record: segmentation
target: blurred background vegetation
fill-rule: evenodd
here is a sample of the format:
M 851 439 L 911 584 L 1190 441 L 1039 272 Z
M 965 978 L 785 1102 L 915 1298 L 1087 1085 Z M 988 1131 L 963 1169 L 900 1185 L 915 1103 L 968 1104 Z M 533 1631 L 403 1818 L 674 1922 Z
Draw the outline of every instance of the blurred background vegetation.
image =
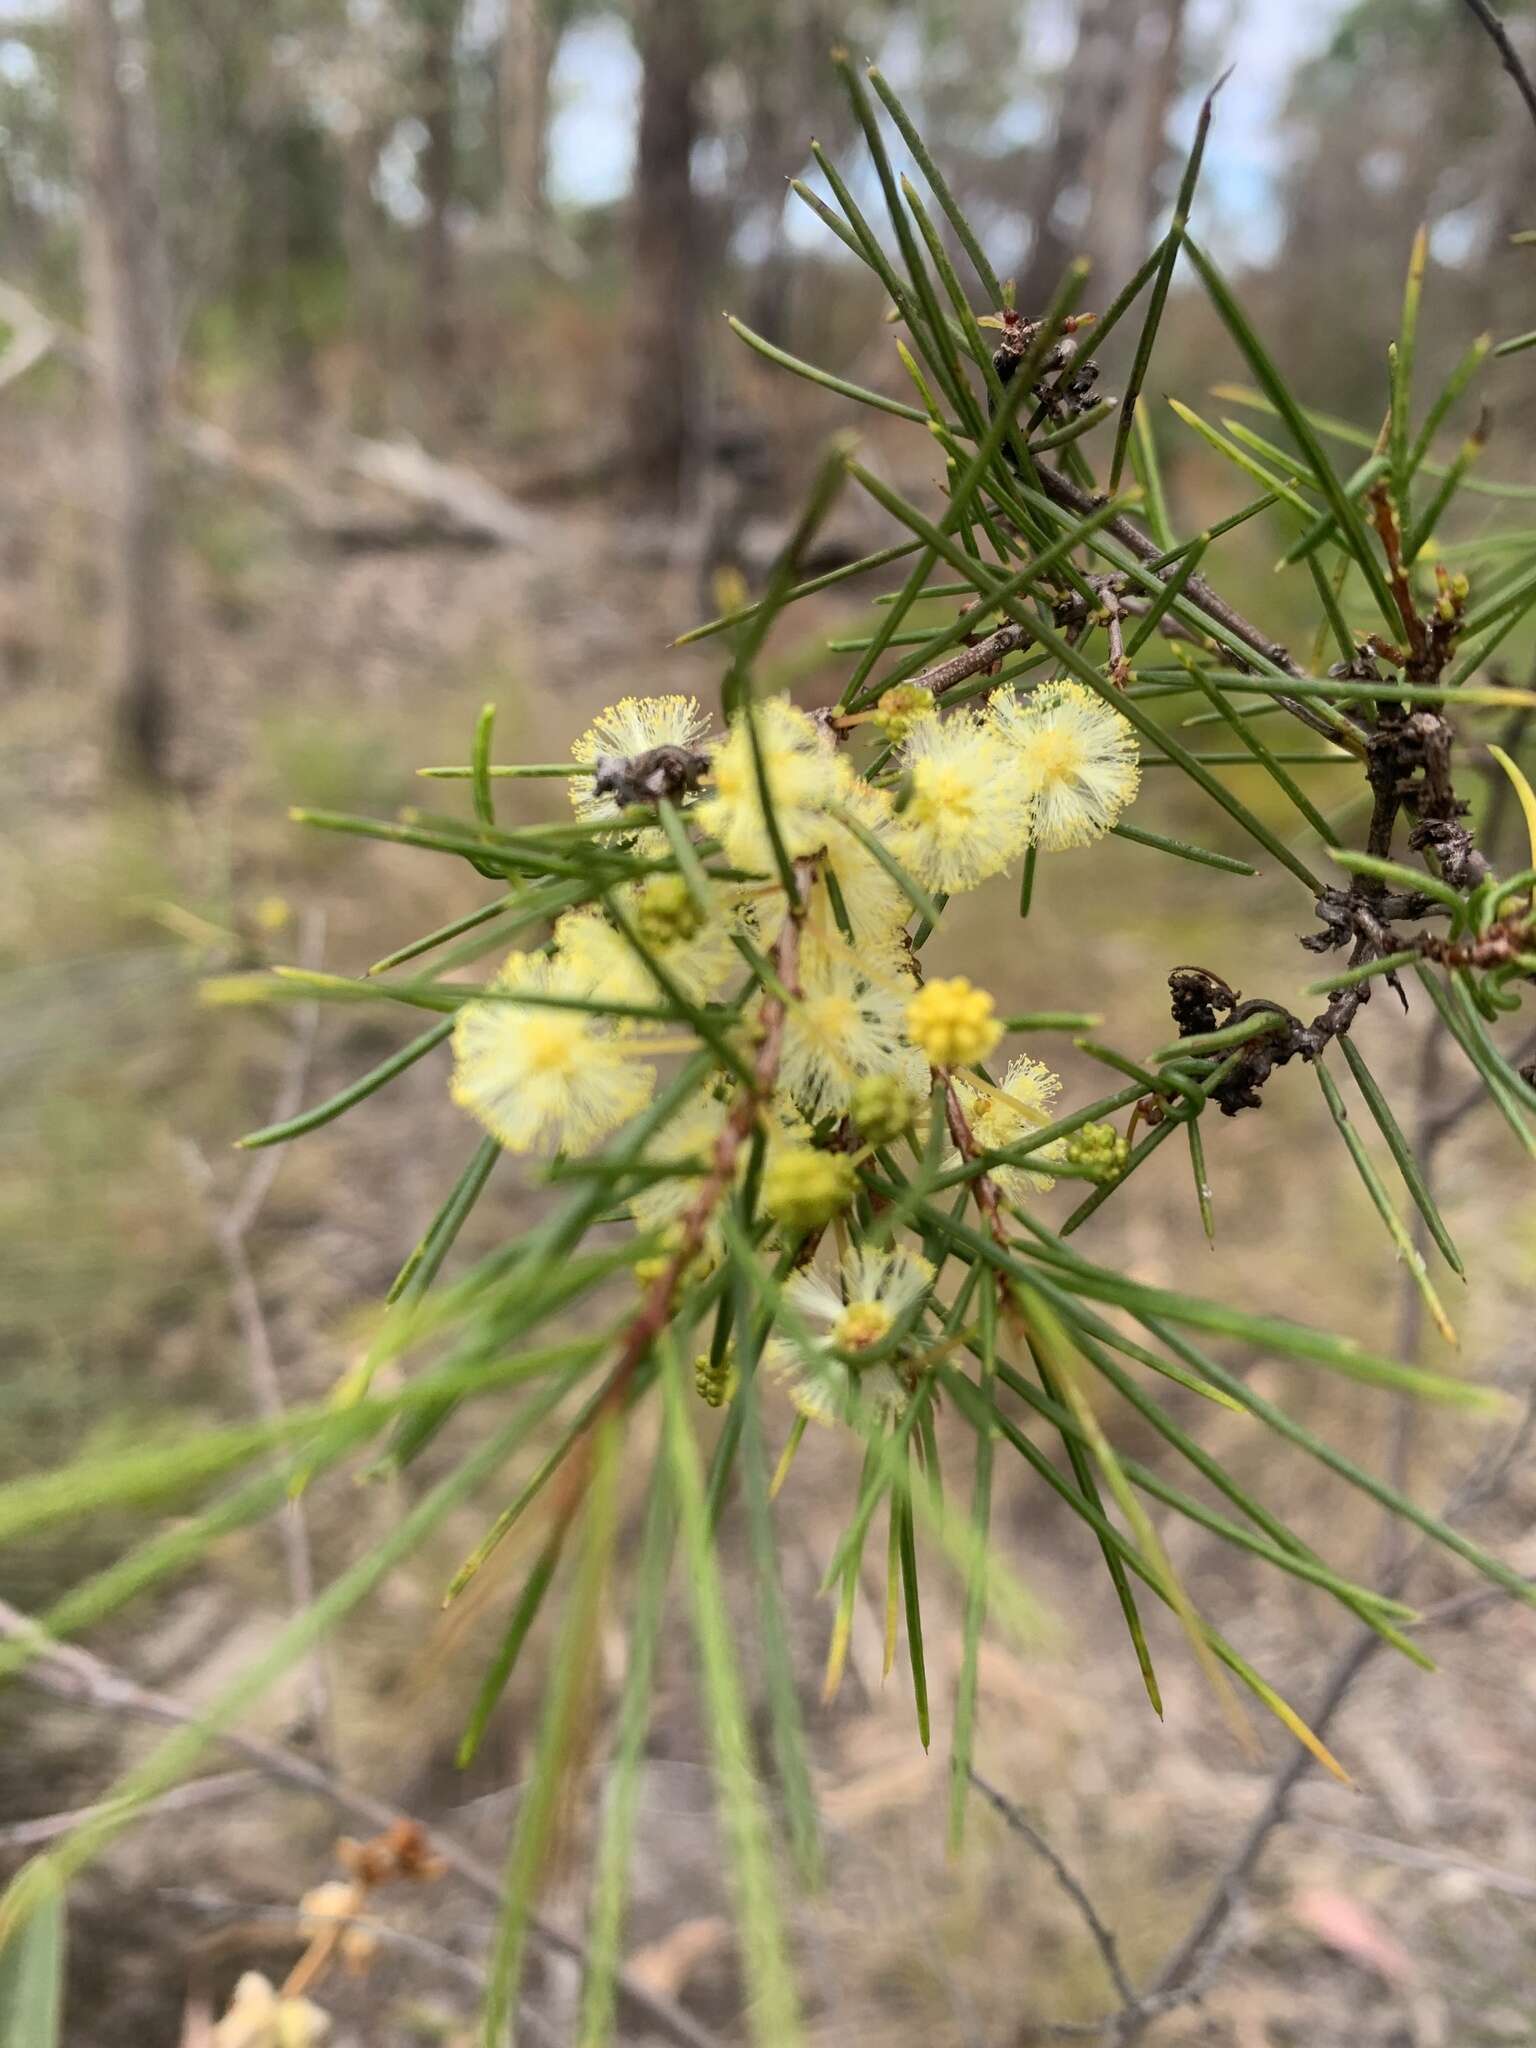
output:
M 1474 334 L 1533 325 L 1536 137 L 1469 8 L 1443 0 L 397 0 L 5 0 L 0 23 L 0 1478 L 251 1411 L 253 1347 L 267 1346 L 286 1399 L 321 1396 L 366 1342 L 370 1312 L 461 1165 L 468 1137 L 430 1060 L 356 1117 L 294 1149 L 232 1252 L 229 1222 L 252 1185 L 228 1146 L 298 1089 L 318 1100 L 408 1035 L 371 1010 L 311 1020 L 200 1011 L 195 986 L 207 971 L 300 956 L 351 972 L 467 906 L 456 871 L 298 832 L 289 803 L 388 812 L 418 799 L 417 764 L 460 757 L 477 706 L 494 698 L 504 758 L 559 759 L 590 712 L 629 691 L 714 688 L 715 657 L 667 643 L 772 560 L 817 447 L 847 409 L 740 348 L 717 316 L 727 307 L 776 345 L 896 395 L 904 381 L 876 288 L 790 193 L 814 133 L 876 209 L 827 52 L 835 41 L 880 61 L 1031 313 L 1076 253 L 1094 258 L 1088 304 L 1107 301 L 1161 229 L 1202 92 L 1234 60 L 1208 151 L 1200 220 L 1296 391 L 1373 434 L 1413 230 L 1430 227 L 1419 375 L 1434 389 Z M 1363 1792 L 1309 1787 L 1205 2003 L 1160 2023 L 1170 2043 L 1496 2042 L 1535 2039 L 1532 1618 L 1499 1608 L 1445 1640 L 1443 1673 L 1376 1672 L 1335 1738 Z M 833 1845 L 831 1890 L 799 1913 L 820 2039 L 975 2044 L 1101 2010 L 1105 1988 L 1079 1921 L 1016 1837 L 982 1824 L 960 1866 L 942 1856 L 944 1782 L 879 1679 L 879 1587 L 856 1625 L 849 1683 L 833 1708 L 813 1704 L 829 1615 L 812 1599 L 850 1476 L 835 1442 L 807 1446 L 788 1574 Z M 1062 1627 L 1027 1660 L 989 1652 L 980 1758 L 1093 1882 L 1136 1975 L 1174 1942 L 1268 1781 L 1222 1734 L 1191 1673 L 1173 1679 L 1167 1729 L 1151 1724 L 1093 1558 L 1023 1491 L 998 1522 Z M 80 1889 L 68 2039 L 82 2048 L 191 2048 L 239 1970 L 298 1950 L 277 1910 L 326 1875 L 335 1820 L 323 1803 L 262 1786 L 136 1832 Z M 1280 1089 L 1211 1146 L 1218 1242 L 1206 1251 L 1182 1163 L 1165 1152 L 1095 1242 L 1141 1272 L 1383 1340 L 1399 1309 L 1361 1190 L 1311 1166 L 1325 1113 L 1313 1090 Z M 1053 866 L 1026 944 L 989 974 L 1005 1007 L 1103 1009 L 1122 1045 L 1166 1039 L 1166 964 L 1188 958 L 1282 997 L 1307 977 L 1279 891 L 1145 858 L 1110 842 Z M 465 1545 L 458 1525 L 328 1658 L 332 1725 L 317 1728 L 300 1681 L 270 1704 L 268 1730 L 496 1857 L 530 1749 L 532 1687 L 515 1691 L 468 1778 L 450 1767 L 477 1647 L 432 1637 L 439 1585 Z M 641 1833 L 635 1965 L 730 2039 L 738 2001 L 689 1684 L 664 1672 Z M 1531 1377 L 1536 1210 L 1506 1132 L 1478 1112 L 1440 1143 L 1441 1201 L 1471 1256 L 1472 1297 L 1454 1308 L 1472 1370 L 1518 1387 Z M 90 1639 L 112 1663 L 194 1705 L 265 1643 L 286 1609 L 278 1539 L 260 1529 Z M 0 1852 L 20 1858 L 35 1819 L 88 1803 L 144 1738 L 131 1718 L 11 1689 L 0 1695 Z M 1206 302 L 1177 285 L 1148 395 L 1180 533 L 1236 508 L 1240 486 L 1164 408 L 1241 372 Z M 1314 1606 L 1182 1530 L 1173 1547 L 1195 1597 L 1305 1703 L 1330 1654 Z M 466 2041 L 475 1994 L 431 1958 L 390 1953 L 334 1999 L 343 2043 Z M 1306 1385 L 1298 1411 L 1372 1463 L 1397 1427 L 1413 1487 L 1438 1504 L 1479 1445 L 1471 1426 L 1398 1424 L 1355 1388 Z M 0 1596 L 33 1611 L 122 1548 L 130 1523 L 108 1518 L 0 1557 Z M 858 584 L 794 611 L 775 639 L 776 677 L 815 703 L 840 680 L 827 638 L 866 630 Z M 1487 471 L 1536 493 L 1531 354 L 1493 366 Z M 310 1533 L 326 1576 L 439 1469 L 436 1450 L 411 1471 L 316 1511 Z M 1293 629 L 1269 576 L 1282 528 L 1254 521 L 1221 554 L 1220 587 L 1282 638 Z M 1361 1028 L 1374 1063 L 1441 1106 L 1463 1090 L 1382 1000 Z M 1527 1570 L 1536 1484 L 1515 1469 L 1478 1530 Z M 437 1948 L 480 1957 L 489 1915 L 444 1894 L 411 1909 Z M 1224 825 L 1184 783 L 1144 799 L 1148 824 L 1221 847 Z M 508 1172 L 473 1218 L 460 1257 L 491 1245 L 534 1199 Z M 935 458 L 865 419 L 866 458 L 920 493 Z M 971 967 L 988 928 L 981 896 L 946 923 L 940 968 Z M 848 507 L 824 536 L 828 566 L 895 538 Z M 569 1968 L 543 1954 L 534 1997 L 554 2040 L 569 2028 Z M 1315 1473 L 1298 1464 L 1284 1497 L 1298 1527 L 1339 1510 Z M 1341 1568 L 1370 1572 L 1380 1533 L 1357 1504 L 1335 1544 Z M 937 1603 L 929 1669 L 944 1674 L 957 1619 Z M 1523 510 L 1476 498 L 1454 540 Z M 1510 34 L 1536 59 L 1536 15 L 1509 0 Z M 1489 852 L 1523 866 L 1515 817 L 1501 817 Z M 1505 647 L 1509 675 L 1527 680 L 1529 633 Z M 555 1889 L 552 1917 L 573 1927 L 579 1891 Z

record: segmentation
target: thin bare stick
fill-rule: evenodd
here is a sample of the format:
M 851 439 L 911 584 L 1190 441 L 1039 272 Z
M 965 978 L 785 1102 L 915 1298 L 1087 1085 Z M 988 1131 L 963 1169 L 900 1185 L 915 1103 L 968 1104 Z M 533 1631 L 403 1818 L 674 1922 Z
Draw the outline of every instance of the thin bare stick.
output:
M 1298 1745 L 1271 1781 L 1267 1797 L 1217 1881 L 1197 1921 L 1164 1966 L 1153 1989 L 1158 1996 L 1179 1992 L 1193 1979 L 1210 1947 L 1218 1942 L 1242 1898 L 1272 1834 L 1288 1816 L 1291 1795 L 1312 1764 L 1311 1752 Z M 1332 1722 L 1352 1690 L 1357 1679 L 1383 1644 L 1383 1638 L 1367 1627 L 1358 1632 L 1335 1663 L 1316 1706 L 1306 1715 L 1307 1723 L 1320 1739 L 1326 1739 Z M 1144 2021 L 1118 2037 L 1127 2042 L 1135 2041 Z
M 215 1197 L 213 1173 L 194 1142 L 182 1146 L 188 1172 L 202 1193 L 213 1235 L 228 1279 L 232 1306 L 242 1335 L 253 1404 L 261 1420 L 279 1425 L 286 1414 L 281 1380 L 247 1242 L 282 1165 L 286 1147 L 256 1153 L 235 1196 L 225 1206 Z M 302 1495 L 285 1500 L 277 1519 L 292 1612 L 303 1613 L 313 1604 L 317 1584 Z M 295 1114 L 303 1099 L 318 1030 L 319 1004 L 307 1003 L 300 1007 L 269 1121 L 280 1124 Z M 305 1667 L 312 1741 L 323 1760 L 335 1762 L 333 1706 L 323 1647 L 316 1646 Z M 301 965 L 316 972 L 323 962 L 325 923 L 323 910 L 313 909 L 305 915 L 299 949 Z
M 1422 1870 L 1467 1876 L 1488 1888 L 1528 1901 L 1536 1901 L 1536 1878 L 1475 1859 L 1447 1853 L 1307 1815 L 1295 1815 L 1293 1824 L 1329 1835 L 1368 1856 Z
M 1137 1997 L 1120 1960 L 1116 1937 L 1100 1916 L 1089 1895 L 1047 1839 L 1033 1825 L 1019 1808 L 972 1768 L 969 1772 L 970 1781 L 1010 1828 L 1022 1838 L 1046 1864 L 1067 1896 L 1072 1900 L 1089 1931 L 1116 1992 L 1127 2007 L 1137 2004 Z
M 1272 1779 L 1268 1795 L 1220 1877 L 1196 1923 L 1159 1974 L 1155 1994 L 1178 1992 L 1200 1973 L 1213 1943 L 1220 1941 L 1274 1831 L 1290 1818 L 1291 1795 L 1312 1764 L 1311 1754 L 1299 1747 Z M 1441 1517 L 1449 1522 L 1496 1493 L 1536 1427 L 1536 1397 L 1533 1393 L 1520 1424 L 1502 1448 L 1479 1459 L 1448 1500 Z M 1384 1638 L 1364 1628 L 1344 1648 L 1328 1676 L 1316 1708 L 1307 1715 L 1309 1725 L 1323 1738 L 1368 1664 L 1384 1645 Z M 1428 1544 L 1427 1537 L 1396 1563 L 1383 1588 L 1391 1594 L 1399 1593 Z M 1140 2025 L 1116 2037 L 1130 2043 L 1139 2036 Z
M 916 675 L 908 686 L 927 688 L 937 697 L 973 676 L 989 671 L 1008 655 L 1030 644 L 1033 637 L 1026 627 L 1014 624 L 1002 626 L 974 645 Z
M 149 1819 L 168 1813 L 178 1813 L 245 1793 L 258 1781 L 260 1774 L 247 1769 L 194 1778 L 151 1800 L 140 1809 L 139 1819 Z M 48 1814 L 0 1828 L 0 1850 L 36 1848 L 104 1815 L 111 1809 L 104 1803 L 95 1804 Z
M 51 1642 L 35 1619 L 0 1600 L 0 1636 L 36 1644 L 40 1653 L 18 1674 L 25 1683 L 66 1702 L 172 1726 L 195 1726 L 203 1719 L 197 1710 L 163 1691 L 147 1689 L 104 1660 L 76 1645 Z M 237 1730 L 225 1730 L 216 1738 L 270 1779 L 323 1800 L 362 1831 L 376 1834 L 408 1821 L 409 1817 L 386 1801 L 342 1784 L 330 1771 L 284 1745 Z M 621 1970 L 617 1985 L 631 2012 L 679 2048 L 721 2048 L 717 2038 L 672 2001 Z M 432 1849 L 455 1876 L 494 1909 L 501 1907 L 503 1891 L 500 1873 L 449 1836 L 431 1834 Z M 585 1964 L 585 1945 L 537 1914 L 529 1922 L 535 1937 L 555 1952 Z
M 1487 0 L 1466 0 L 1469 9 L 1488 34 L 1499 54 L 1503 67 L 1512 78 L 1532 118 L 1536 122 L 1536 86 L 1515 49 L 1504 24 Z
M 199 1887 L 157 1887 L 157 1895 L 176 1908 L 226 1922 L 200 1935 L 190 1947 L 194 1964 L 240 1953 L 253 1940 L 263 1946 L 287 1946 L 308 1940 L 316 1921 L 293 1904 L 254 1905 L 224 1893 Z M 375 1914 L 334 1916 L 334 1924 L 340 1931 L 359 1930 L 384 1947 L 393 1947 L 427 1961 L 458 1979 L 467 1989 L 482 1993 L 486 1980 L 485 1970 L 471 1959 L 427 1938 L 399 1929 Z
M 1289 675 L 1300 677 L 1304 671 L 1281 642 L 1274 641 L 1225 600 L 1199 575 L 1190 575 L 1184 585 L 1183 597 L 1247 646 Z M 1038 477 L 1043 491 L 1063 507 L 1086 517 L 1105 502 L 1059 471 L 1042 466 Z M 1159 561 L 1163 552 L 1156 541 L 1125 515 L 1115 515 L 1104 521 L 1104 529 L 1148 566 Z M 1278 692 L 1275 701 L 1310 729 L 1338 744 L 1341 738 L 1337 726 L 1304 703 Z M 1159 573 L 1169 578 L 1177 572 L 1177 564 L 1169 564 Z
M 1416 1628 L 1421 1631 L 1427 1628 L 1457 1626 L 1500 1604 L 1504 1600 L 1513 1596 L 1504 1588 L 1482 1587 L 1472 1589 L 1430 1606 L 1421 1612 Z M 1536 1583 L 1536 1574 L 1526 1574 L 1526 1583 Z

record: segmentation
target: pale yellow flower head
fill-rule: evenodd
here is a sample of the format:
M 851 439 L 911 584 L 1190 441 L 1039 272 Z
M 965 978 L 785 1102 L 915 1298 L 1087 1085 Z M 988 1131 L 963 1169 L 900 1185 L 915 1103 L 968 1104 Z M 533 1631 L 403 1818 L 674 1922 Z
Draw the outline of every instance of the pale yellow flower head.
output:
M 647 914 L 646 893 L 657 882 L 668 883 L 677 878 L 661 876 L 641 885 L 627 885 L 618 892 L 618 902 L 634 928 L 642 932 L 660 967 L 692 1002 L 704 1002 L 716 994 L 741 961 L 730 939 L 727 907 L 723 894 L 718 912 L 708 917 L 666 919 Z M 586 982 L 595 996 L 610 1001 L 652 1006 L 664 1000 L 664 987 L 625 936 L 595 906 L 565 913 L 557 923 L 554 936 L 559 953 L 577 980 Z
M 976 1148 L 981 1151 L 1001 1150 L 1017 1144 L 1052 1121 L 1054 1103 L 1062 1085 L 1058 1076 L 1041 1062 L 1020 1055 L 1010 1062 L 997 1087 L 989 1089 L 972 1076 L 957 1077 L 955 1084 Z M 1017 1201 L 1028 1191 L 1047 1192 L 1055 1185 L 1051 1176 L 1030 1166 L 1001 1164 L 987 1168 L 989 1177 L 1006 1199 Z M 1063 1155 L 1062 1140 L 1055 1140 L 1029 1157 L 1043 1165 Z M 958 1149 L 951 1150 L 945 1162 L 946 1170 L 962 1163 Z
M 559 957 L 511 954 L 483 998 L 464 1005 L 455 1022 L 453 1095 L 508 1151 L 527 1152 L 542 1147 L 580 1154 L 644 1107 L 655 1086 L 655 1069 L 645 1062 L 645 1039 L 589 1012 L 516 1002 L 517 993 L 591 996 L 591 978 Z
M 909 976 L 902 981 L 873 978 L 856 954 L 844 945 L 807 947 L 802 963 L 801 995 L 787 1007 L 780 1067 L 780 1082 L 812 1122 L 829 1113 L 846 1114 L 859 1081 L 871 1075 L 891 1076 L 918 1093 L 924 1081 L 922 1058 L 904 1038 L 904 1021 L 912 984 Z
M 791 859 L 815 853 L 827 842 L 827 808 L 839 799 L 851 781 L 851 770 L 812 719 L 784 698 L 767 698 L 752 707 L 765 775 L 782 843 Z M 718 838 L 731 865 L 763 874 L 774 872 L 774 853 L 762 805 L 747 711 L 732 720 L 730 733 L 713 757 L 710 789 L 694 813 L 702 829 Z
M 900 932 L 912 915 L 912 906 L 906 894 L 857 833 L 837 817 L 826 820 L 825 850 L 812 891 L 807 923 L 830 937 L 839 927 L 831 892 L 834 883 L 854 944 L 888 954 L 898 945 Z M 890 794 L 852 778 L 839 807 L 873 836 L 888 834 L 894 813 Z
M 705 1179 L 714 1165 L 719 1140 L 730 1112 L 725 1100 L 707 1096 L 693 1102 L 672 1119 L 654 1139 L 644 1158 L 647 1164 L 664 1164 L 685 1169 L 640 1188 L 629 1198 L 630 1215 L 641 1233 L 664 1236 L 695 1204 Z M 713 1255 L 718 1254 L 722 1240 L 717 1210 L 706 1227 L 705 1248 Z M 744 1146 L 737 1153 L 735 1178 L 738 1184 L 746 1169 L 749 1153 Z
M 646 698 L 626 697 L 599 713 L 591 725 L 572 745 L 572 758 L 578 763 L 594 770 L 602 759 L 627 759 L 665 745 L 697 752 L 709 731 L 709 720 L 695 698 L 673 694 Z M 611 794 L 597 792 L 592 774 L 570 777 L 568 786 L 571 802 L 580 820 L 595 820 L 619 815 L 619 806 Z
M 909 1396 L 911 1374 L 886 1361 L 861 1369 L 857 1356 L 879 1345 L 928 1290 L 934 1277 L 931 1265 L 911 1250 L 899 1245 L 874 1249 L 855 1246 L 842 1257 L 836 1284 L 814 1267 L 795 1275 L 785 1286 L 786 1301 L 819 1335 L 811 1348 L 778 1335 L 765 1347 L 764 1363 L 780 1379 L 800 1412 L 818 1421 L 849 1420 L 857 1408 L 876 1415 L 898 1414 Z
M 931 981 L 912 997 L 906 1008 L 907 1035 L 934 1067 L 968 1066 L 987 1058 L 1003 1035 L 992 996 L 963 977 Z
M 902 762 L 911 781 L 906 807 L 893 817 L 885 836 L 895 858 L 926 888 L 951 894 L 970 889 L 1004 869 L 1028 842 L 1032 804 L 1014 753 L 985 722 L 966 711 L 941 718 L 927 718 L 915 724 L 902 750 Z
M 1139 753 L 1135 730 L 1124 716 L 1083 683 L 1061 680 L 1046 684 L 1022 699 L 1009 687 L 993 694 L 989 714 L 993 729 L 1012 750 L 1033 806 L 1032 838 L 1043 851 L 1055 851 L 1092 843 L 1111 829 L 1137 794 L 1140 778 Z

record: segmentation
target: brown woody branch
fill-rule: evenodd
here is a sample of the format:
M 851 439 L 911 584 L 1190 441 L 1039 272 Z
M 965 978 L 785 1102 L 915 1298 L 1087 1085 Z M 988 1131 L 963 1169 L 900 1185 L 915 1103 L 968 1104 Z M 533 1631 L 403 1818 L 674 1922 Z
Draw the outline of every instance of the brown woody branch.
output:
M 732 1185 L 737 1162 L 775 1088 L 783 1043 L 785 1004 L 783 997 L 769 990 L 762 1007 L 762 1036 L 750 1083 L 742 1086 L 717 1140 L 711 1165 L 699 1194 L 681 1221 L 679 1243 L 663 1271 L 654 1279 L 623 1336 L 600 1413 L 611 1413 L 622 1401 L 628 1385 L 670 1319 L 680 1284 L 702 1247 L 711 1218 Z M 803 859 L 794 864 L 795 889 L 773 958 L 776 979 L 790 995 L 799 994 L 800 935 L 814 863 Z
M 1469 8 L 1495 45 L 1504 69 L 1509 73 L 1534 121 L 1536 121 L 1536 86 L 1515 49 L 1503 23 L 1487 0 L 1466 0 Z
M 1300 677 L 1305 673 L 1283 645 L 1267 636 L 1197 574 L 1190 577 L 1184 587 L 1183 597 L 1255 652 L 1290 675 Z M 1037 471 L 1042 490 L 1060 505 L 1084 518 L 1100 508 L 1107 500 L 1083 488 L 1057 470 L 1044 465 Z M 1156 541 L 1122 513 L 1105 520 L 1104 527 L 1146 566 L 1160 563 L 1163 552 Z M 1280 695 L 1276 699 L 1306 726 L 1336 743 L 1341 739 L 1337 728 L 1296 698 Z M 1170 565 L 1159 574 L 1175 574 L 1175 565 Z

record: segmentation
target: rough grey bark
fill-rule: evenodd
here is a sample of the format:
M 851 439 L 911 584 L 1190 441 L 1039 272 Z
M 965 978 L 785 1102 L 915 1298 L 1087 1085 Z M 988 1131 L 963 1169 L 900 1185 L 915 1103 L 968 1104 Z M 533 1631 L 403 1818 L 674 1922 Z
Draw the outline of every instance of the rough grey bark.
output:
M 141 13 L 136 0 L 70 0 L 73 147 L 82 202 L 82 246 L 91 348 L 99 360 L 102 413 L 102 509 L 108 532 L 106 670 L 119 753 L 124 766 L 153 784 L 165 780 L 170 731 L 171 589 L 165 423 L 170 345 L 169 289 L 159 204 L 157 139 Z
M 681 498 L 695 432 L 702 363 L 700 296 L 703 222 L 691 175 L 691 157 L 700 133 L 700 95 L 707 59 L 706 0 L 636 0 L 634 27 L 643 73 L 632 218 L 633 300 L 625 328 L 627 436 L 631 477 L 642 493 L 661 507 L 675 508 Z
M 1080 0 L 1075 49 L 1060 79 L 1056 131 L 1051 145 L 1041 158 L 1032 196 L 1035 237 L 1020 290 L 1020 308 L 1028 314 L 1042 309 L 1053 295 L 1069 262 L 1084 252 L 1087 243 L 1086 222 L 1091 207 L 1090 178 L 1093 155 L 1100 135 L 1118 135 L 1121 110 L 1130 87 L 1135 24 L 1142 11 L 1140 0 Z
M 535 222 L 543 216 L 546 206 L 545 180 L 551 77 L 558 39 L 550 0 L 506 0 L 499 64 L 499 104 L 502 162 L 502 196 L 504 213 L 512 222 Z
M 1167 153 L 1167 120 L 1180 79 L 1187 0 L 1147 0 L 1137 20 L 1130 21 L 1121 60 L 1130 70 L 1118 121 L 1106 123 L 1095 141 L 1087 170 L 1092 195 L 1088 239 L 1100 299 L 1108 298 L 1145 257 L 1160 204 L 1159 178 Z

